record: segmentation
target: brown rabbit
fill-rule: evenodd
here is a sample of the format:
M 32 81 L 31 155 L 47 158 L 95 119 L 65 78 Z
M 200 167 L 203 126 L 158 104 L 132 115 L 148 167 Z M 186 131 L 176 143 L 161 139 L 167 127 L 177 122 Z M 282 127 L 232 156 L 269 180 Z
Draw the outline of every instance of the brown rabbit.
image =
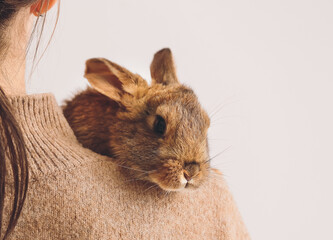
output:
M 199 103 L 197 97 L 190 88 L 179 83 L 176 74 L 170 49 L 163 49 L 155 54 L 151 67 L 152 83 L 150 87 L 143 78 L 114 63 L 102 58 L 91 59 L 87 61 L 85 75 L 92 87 L 78 94 L 64 106 L 63 111 L 76 136 L 83 146 L 101 154 L 113 157 L 117 164 L 124 167 L 131 177 L 142 180 L 147 180 L 158 185 L 162 189 L 169 191 L 174 191 L 199 187 L 207 179 L 210 170 L 207 137 L 207 131 L 210 124 L 210 119 Z

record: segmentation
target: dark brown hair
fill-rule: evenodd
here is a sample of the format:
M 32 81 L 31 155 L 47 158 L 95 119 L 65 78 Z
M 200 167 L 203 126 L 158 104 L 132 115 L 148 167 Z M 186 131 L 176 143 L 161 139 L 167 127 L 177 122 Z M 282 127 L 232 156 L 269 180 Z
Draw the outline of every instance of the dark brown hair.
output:
M 15 118 L 9 101 L 4 92 L 0 86 L 0 239 L 6 239 L 15 227 L 23 207 L 27 192 L 29 176 L 27 156 L 24 139 L 20 128 Z M 38 0 L 0 0 L 0 59 L 4 59 L 10 39 L 7 39 L 6 32 L 12 20 L 21 9 L 30 5 Z M 13 185 L 8 187 L 14 187 L 14 192 L 11 204 L 11 211 L 9 216 L 4 216 L 4 207 L 7 190 L 6 184 L 9 171 L 10 175 L 13 180 Z M 48 4 L 48 0 L 43 0 L 43 3 Z M 4 217 L 9 217 L 9 219 L 5 221 Z M 4 226 L 4 222 L 7 222 L 7 226 Z

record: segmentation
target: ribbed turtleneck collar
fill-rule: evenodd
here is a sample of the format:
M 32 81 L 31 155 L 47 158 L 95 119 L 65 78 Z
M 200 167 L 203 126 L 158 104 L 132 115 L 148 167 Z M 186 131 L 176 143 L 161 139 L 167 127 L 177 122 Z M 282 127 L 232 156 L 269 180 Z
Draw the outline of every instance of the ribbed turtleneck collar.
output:
M 17 96 L 10 96 L 9 99 L 15 112 L 17 120 L 19 123 L 32 130 L 52 132 L 56 135 L 60 135 L 62 134 L 66 136 L 72 137 L 73 133 L 66 120 L 62 113 L 61 107 L 59 107 L 53 94 L 49 93 L 42 94 L 38 94 Z
M 88 151 L 87 149 L 83 149 L 77 141 L 75 136 L 64 116 L 61 109 L 58 105 L 53 94 L 46 93 L 48 94 L 39 94 L 19 96 L 10 96 L 9 99 L 14 111 L 15 116 L 24 134 L 30 167 L 32 175 L 37 175 L 51 171 L 51 173 L 55 169 L 73 167 L 82 160 L 84 152 Z

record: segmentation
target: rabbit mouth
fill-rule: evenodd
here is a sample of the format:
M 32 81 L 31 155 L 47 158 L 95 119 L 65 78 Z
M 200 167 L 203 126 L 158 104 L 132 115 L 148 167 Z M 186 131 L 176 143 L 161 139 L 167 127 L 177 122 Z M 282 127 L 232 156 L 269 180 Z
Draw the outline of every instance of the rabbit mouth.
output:
M 194 180 L 192 179 L 189 181 L 187 181 L 184 177 L 180 178 L 180 180 L 173 182 L 169 182 L 164 180 L 159 180 L 155 178 L 150 177 L 150 181 L 156 184 L 162 189 L 169 192 L 173 191 L 192 190 L 198 188 L 198 186 L 196 185 Z
M 160 179 L 153 177 L 150 176 L 150 181 L 156 184 L 162 189 L 166 191 L 180 191 L 184 189 L 189 187 L 189 183 L 188 182 L 185 178 L 181 178 L 180 180 L 171 182 L 166 180 L 167 179 Z
M 193 172 L 184 169 L 181 165 L 177 163 L 173 163 L 172 165 L 166 164 L 161 168 L 156 171 L 149 174 L 148 177 L 149 181 L 158 185 L 162 189 L 166 191 L 180 191 L 186 189 L 194 189 L 198 188 L 203 177 L 202 172 L 198 170 L 194 175 Z

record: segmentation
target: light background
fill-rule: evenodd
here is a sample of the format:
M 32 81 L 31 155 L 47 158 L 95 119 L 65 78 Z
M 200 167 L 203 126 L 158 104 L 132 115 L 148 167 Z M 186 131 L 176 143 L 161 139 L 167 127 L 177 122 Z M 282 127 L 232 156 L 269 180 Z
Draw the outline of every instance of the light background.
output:
M 106 57 L 141 75 L 150 81 L 149 66 L 154 53 L 164 47 L 170 47 L 174 53 L 180 80 L 193 87 L 203 105 L 209 113 L 219 110 L 212 118 L 213 123 L 209 133 L 212 156 L 225 150 L 213 163 L 223 172 L 253 239 L 260 240 L 303 239 L 333 239 L 333 173 L 333 70 L 333 1 L 329 0 L 251 0 L 204 0 L 93 0 L 62 0 L 59 23 L 53 40 L 28 85 L 29 93 L 53 92 L 60 103 L 88 84 L 83 77 L 85 59 L 92 57 Z M 46 43 L 50 34 L 48 29 L 43 39 Z M 54 19 L 54 11 L 47 19 Z M 46 28 L 51 29 L 53 25 L 52 21 Z

